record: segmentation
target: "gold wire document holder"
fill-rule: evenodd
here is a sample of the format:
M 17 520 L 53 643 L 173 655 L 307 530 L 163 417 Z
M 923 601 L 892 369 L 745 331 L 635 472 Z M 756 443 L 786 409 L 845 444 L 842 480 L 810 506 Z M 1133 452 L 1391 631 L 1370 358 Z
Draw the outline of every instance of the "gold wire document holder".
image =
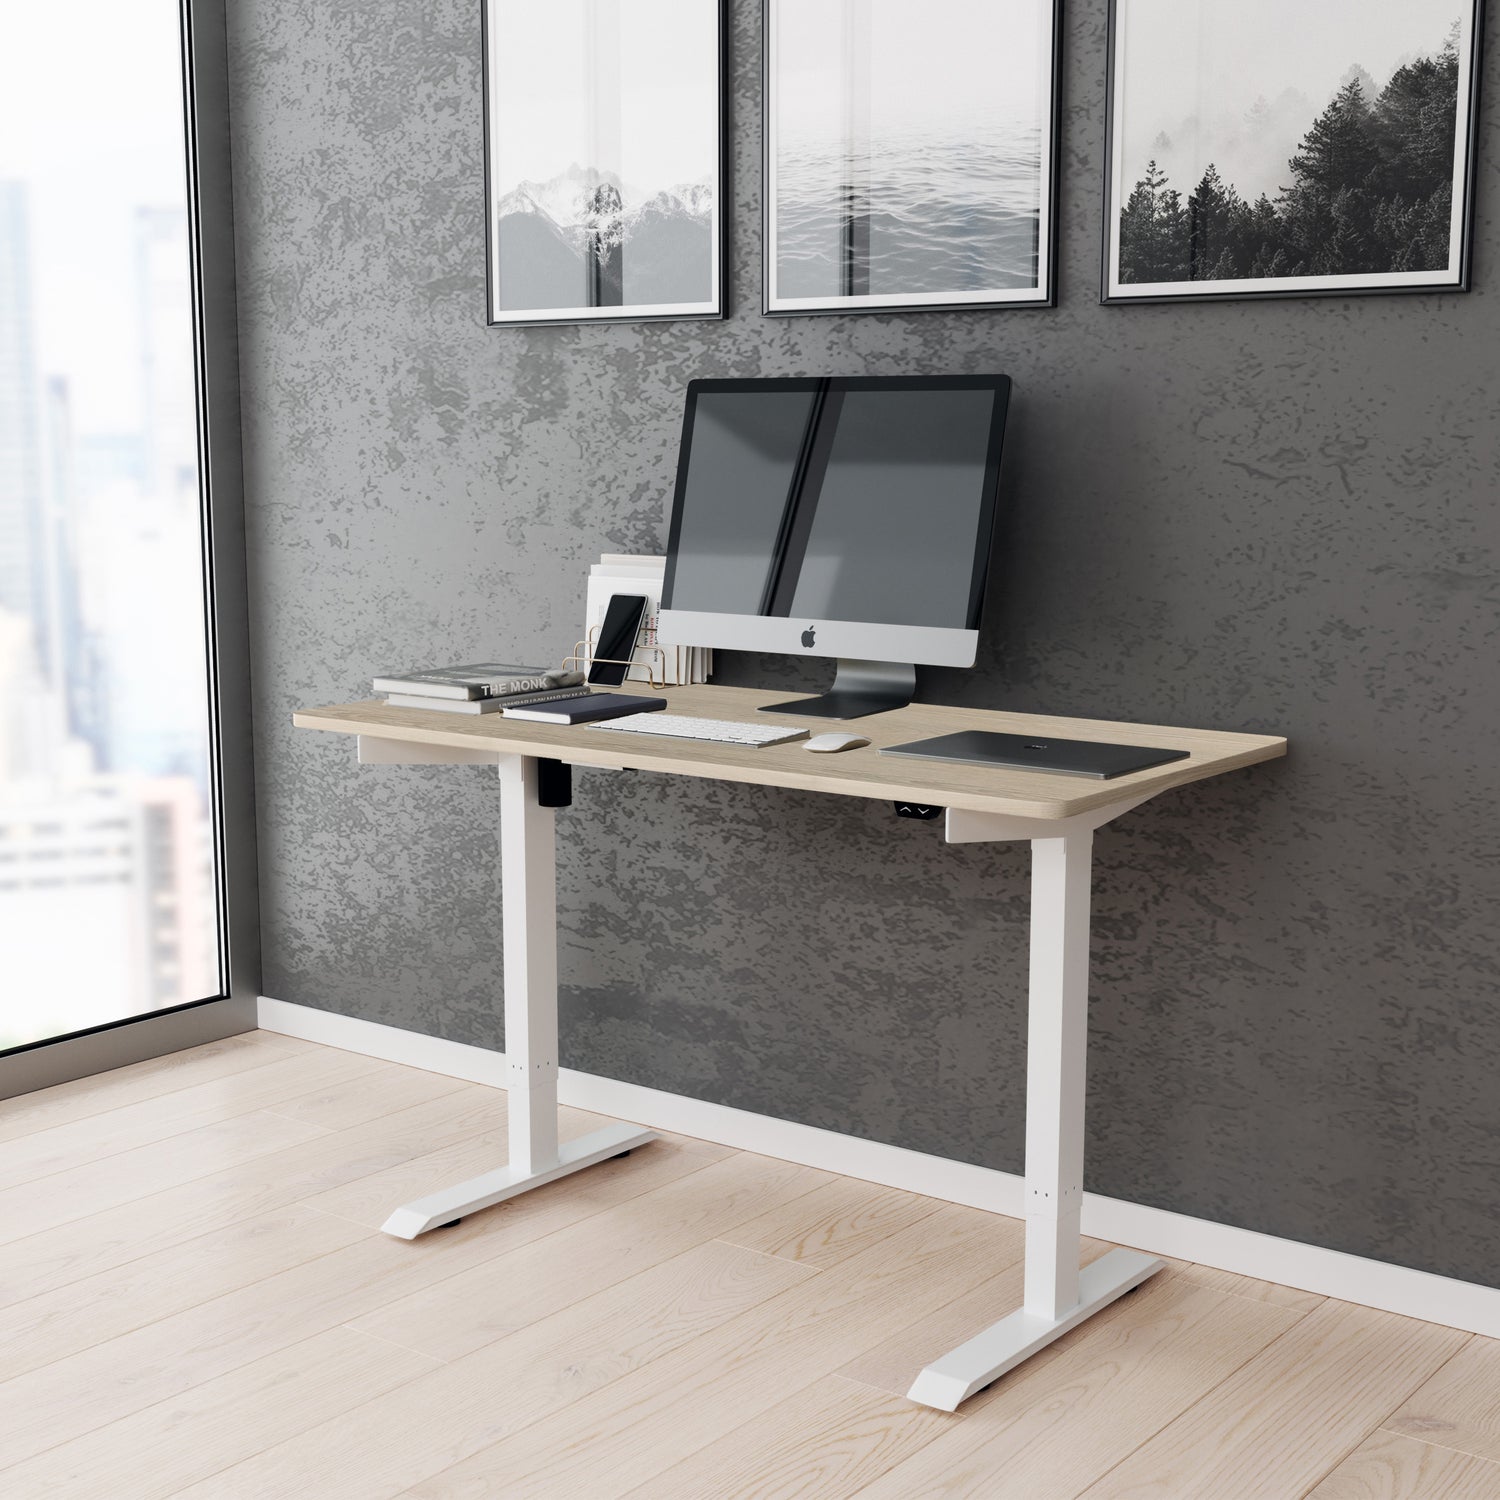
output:
M 665 654 L 660 646 L 641 644 L 638 636 L 634 654 L 630 660 L 597 657 L 592 653 L 599 627 L 590 627 L 586 639 L 575 642 L 573 654 L 565 659 L 564 668 L 580 670 L 586 674 L 595 661 L 632 668 L 644 668 L 648 674 L 648 683 L 651 688 L 659 690 L 668 687 Z M 642 651 L 647 652 L 649 660 L 644 662 L 638 658 Z M 627 669 L 626 682 L 631 680 Z

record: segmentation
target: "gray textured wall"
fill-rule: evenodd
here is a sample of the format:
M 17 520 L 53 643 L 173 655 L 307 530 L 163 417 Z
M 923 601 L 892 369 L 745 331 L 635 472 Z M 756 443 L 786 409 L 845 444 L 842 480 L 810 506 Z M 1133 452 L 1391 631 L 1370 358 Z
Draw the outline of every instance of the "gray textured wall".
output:
M 684 384 L 692 375 L 1003 370 L 1014 376 L 1009 542 L 978 670 L 931 675 L 925 694 L 946 701 L 1288 734 L 1290 760 L 1163 797 L 1099 838 L 1089 1184 L 1096 1191 L 1465 1278 L 1495 1280 L 1500 849 L 1495 823 L 1497 586 L 1496 128 L 1483 132 L 1475 294 L 1113 309 L 1096 306 L 1105 68 L 1105 0 L 1076 0 L 1068 22 L 1058 311 L 771 320 L 759 316 L 758 5 L 734 0 L 732 314 L 726 323 L 504 331 L 485 329 L 477 0 L 236 0 L 231 21 L 267 993 L 288 1000 L 499 1047 L 496 782 L 474 768 L 357 770 L 348 743 L 290 730 L 292 708 L 361 696 L 374 669 L 441 658 L 559 657 L 576 637 L 586 563 L 602 550 L 660 547 Z M 1025 862 L 1014 846 L 945 848 L 935 827 L 896 822 L 885 807 L 776 791 L 587 773 L 560 827 L 565 1063 L 608 1075 L 1010 1170 L 1021 1164 Z M 725 680 L 798 683 L 788 663 L 737 660 Z

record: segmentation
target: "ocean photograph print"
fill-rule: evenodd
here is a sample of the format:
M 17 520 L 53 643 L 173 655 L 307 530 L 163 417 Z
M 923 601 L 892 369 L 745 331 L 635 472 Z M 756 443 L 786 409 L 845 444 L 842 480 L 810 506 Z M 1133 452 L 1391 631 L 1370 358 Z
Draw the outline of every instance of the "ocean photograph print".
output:
M 496 326 L 723 317 L 724 0 L 483 0 L 489 323 Z
M 1059 45 L 1057 0 L 764 0 L 764 310 L 770 314 L 1050 306 L 1054 303 L 1054 233 Z
M 1113 0 L 1103 292 L 1105 303 L 1468 289 L 1478 53 L 1483 4 L 1473 0 L 1264 0 L 1252 5 L 1228 5 L 1219 0 Z

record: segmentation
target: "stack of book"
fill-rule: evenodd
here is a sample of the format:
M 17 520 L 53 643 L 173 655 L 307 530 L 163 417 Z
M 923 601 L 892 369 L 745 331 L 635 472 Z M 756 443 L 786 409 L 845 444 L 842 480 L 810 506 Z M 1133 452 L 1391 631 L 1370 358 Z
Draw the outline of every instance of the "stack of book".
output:
M 494 713 L 507 707 L 550 702 L 587 694 L 582 672 L 502 663 L 477 663 L 376 676 L 372 688 L 393 706 L 466 714 Z
M 610 600 L 616 594 L 646 596 L 647 604 L 627 681 L 673 686 L 706 682 L 712 669 L 712 651 L 707 648 L 659 645 L 657 630 L 666 561 L 664 557 L 605 553 L 591 568 L 587 584 L 585 629 L 586 653 L 592 659 L 594 643 Z

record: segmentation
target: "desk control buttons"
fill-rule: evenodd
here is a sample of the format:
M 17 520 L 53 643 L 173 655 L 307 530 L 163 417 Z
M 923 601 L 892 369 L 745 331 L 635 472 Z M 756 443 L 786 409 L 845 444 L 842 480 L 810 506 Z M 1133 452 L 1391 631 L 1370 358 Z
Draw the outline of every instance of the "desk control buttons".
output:
M 898 800 L 894 805 L 897 817 L 925 821 L 934 821 L 942 817 L 946 809 L 942 807 Z

